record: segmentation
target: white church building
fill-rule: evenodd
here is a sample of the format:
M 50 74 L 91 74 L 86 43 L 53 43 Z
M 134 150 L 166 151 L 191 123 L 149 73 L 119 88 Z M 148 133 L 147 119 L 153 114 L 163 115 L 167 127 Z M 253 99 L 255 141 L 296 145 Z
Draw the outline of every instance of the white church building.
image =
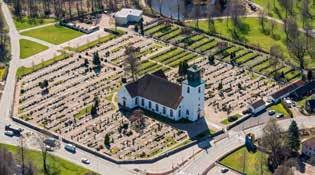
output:
M 121 108 L 126 108 L 131 110 L 135 108 L 140 108 L 151 111 L 155 113 L 173 120 L 177 121 L 181 119 L 186 119 L 191 121 L 195 121 L 204 116 L 204 98 L 205 82 L 201 79 L 200 70 L 194 66 L 189 68 L 187 72 L 187 79 L 183 81 L 181 85 L 168 81 L 166 77 L 163 72 L 148 74 L 144 76 L 138 80 L 134 82 L 124 85 L 118 94 L 118 103 Z

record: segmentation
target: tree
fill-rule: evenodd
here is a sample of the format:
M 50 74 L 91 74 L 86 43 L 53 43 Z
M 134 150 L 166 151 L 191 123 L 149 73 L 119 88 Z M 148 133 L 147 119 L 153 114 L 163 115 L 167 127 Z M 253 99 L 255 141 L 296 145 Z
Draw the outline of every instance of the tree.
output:
M 3 175 L 13 175 L 17 173 L 17 168 L 15 160 L 12 154 L 6 148 L 0 147 L 0 174 Z
M 282 131 L 278 124 L 277 124 L 275 119 L 271 118 L 263 129 L 263 134 L 261 139 L 261 143 L 264 148 L 271 152 L 269 156 L 270 163 L 272 168 L 273 169 L 277 168 L 281 163 L 281 152 L 284 147 L 285 139 L 283 138 Z
M 42 163 L 43 165 L 44 175 L 49 175 L 50 173 L 48 163 L 48 152 L 45 142 L 44 144 L 44 140 L 46 140 L 46 137 L 41 135 L 40 135 L 36 138 L 37 140 L 37 144 L 38 142 L 41 151 L 42 161 L 43 161 Z
M 232 0 L 234 1 L 229 1 L 228 4 L 228 12 L 231 17 L 233 23 L 236 27 L 240 27 L 241 23 L 239 18 L 240 16 L 240 15 L 244 14 L 246 10 L 244 6 L 241 4 L 240 0 Z
M 265 27 L 266 17 L 266 13 L 264 11 L 260 11 L 262 12 L 259 12 L 259 21 L 263 32 L 267 31 L 266 30 Z
M 189 66 L 187 62 L 188 61 L 184 61 L 180 63 L 179 66 L 178 74 L 181 76 L 185 76 L 187 73 L 187 69 L 188 71 Z
M 195 7 L 195 19 L 196 23 L 195 21 L 196 27 L 197 28 L 199 29 L 199 20 L 201 13 L 200 0 L 197 0 Z
M 307 73 L 307 78 L 310 82 L 313 78 L 313 71 L 312 70 L 308 70 Z
M 289 147 L 292 150 L 290 151 L 297 152 L 299 150 L 301 142 L 299 134 L 299 129 L 296 122 L 293 120 L 290 125 L 288 130 L 288 134 L 287 139 Z
M 93 64 L 97 66 L 99 66 L 101 64 L 100 57 L 98 53 L 99 52 L 95 52 L 93 55 Z
M 104 140 L 104 144 L 106 147 L 110 147 L 110 135 L 107 133 L 105 136 Z
M 303 26 L 304 29 L 305 24 L 309 22 L 307 21 L 312 18 L 312 16 L 310 12 L 309 6 L 310 2 L 309 0 L 302 0 L 301 13 L 302 20 Z
M 273 45 L 272 47 L 271 45 L 270 52 L 270 65 L 274 66 L 274 69 L 277 70 L 281 59 L 283 58 L 283 54 L 281 49 L 279 45 Z M 277 72 L 276 70 L 275 73 Z
M 127 46 L 125 50 L 125 55 L 126 53 L 127 57 L 124 61 L 124 65 L 125 71 L 131 73 L 132 79 L 134 81 L 138 80 L 137 79 L 137 76 L 139 68 L 139 61 L 137 57 L 136 58 L 136 54 L 139 50 L 139 48 L 136 48 L 132 46 Z
M 288 49 L 290 53 L 293 57 L 294 58 L 298 61 L 299 65 L 300 68 L 302 73 L 305 68 L 305 62 L 304 58 L 307 53 L 307 44 L 306 39 L 304 35 L 299 34 L 296 38 L 288 43 Z
M 215 23 L 212 17 L 211 4 L 210 4 L 206 7 L 208 7 L 207 11 L 208 25 L 208 32 L 216 33 L 214 32 L 216 32 Z

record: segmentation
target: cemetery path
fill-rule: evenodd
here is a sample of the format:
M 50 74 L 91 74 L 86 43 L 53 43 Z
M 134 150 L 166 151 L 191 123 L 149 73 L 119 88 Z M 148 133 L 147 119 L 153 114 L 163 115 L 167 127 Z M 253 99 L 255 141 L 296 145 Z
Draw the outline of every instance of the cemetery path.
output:
M 57 22 L 53 22 L 55 23 L 50 23 L 41 25 L 34 27 L 29 28 L 21 30 L 19 30 L 19 34 L 20 33 L 32 30 L 41 28 L 53 25 L 57 24 Z
M 52 48 L 56 46 L 56 45 L 53 44 L 39 39 L 27 36 L 22 35 L 21 34 L 20 39 L 24 39 L 32 41 L 46 46 L 50 48 Z

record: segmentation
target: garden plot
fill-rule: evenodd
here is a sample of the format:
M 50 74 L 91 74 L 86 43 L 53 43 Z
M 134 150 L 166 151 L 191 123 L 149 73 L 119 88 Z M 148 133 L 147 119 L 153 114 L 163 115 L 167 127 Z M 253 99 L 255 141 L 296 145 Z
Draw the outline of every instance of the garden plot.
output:
M 260 74 L 262 74 L 271 78 L 279 79 L 279 73 L 282 77 L 281 78 L 282 81 L 292 81 L 300 77 L 298 70 L 294 70 L 289 66 L 281 63 L 277 66 L 273 66 L 270 62 L 268 56 L 258 52 L 243 47 L 236 44 L 226 42 L 218 38 L 212 37 L 205 34 L 195 32 L 193 29 L 185 28 L 175 24 L 172 24 L 166 21 L 159 21 L 154 24 L 152 24 L 144 30 L 146 35 L 157 39 L 162 41 L 171 43 L 182 48 L 184 48 L 202 55 L 206 57 L 213 57 L 222 61 L 232 63 L 233 60 L 238 66 L 244 67 L 249 70 L 253 70 Z M 284 72 L 280 71 L 281 69 L 290 70 L 289 72 Z M 232 55 L 236 55 L 232 61 L 231 59 Z
M 124 114 L 117 110 L 114 105 L 115 94 L 121 86 L 121 80 L 127 75 L 124 70 L 125 48 L 130 45 L 138 48 L 137 57 L 140 63 L 140 72 L 143 74 L 161 69 L 175 69 L 169 64 L 176 66 L 178 60 L 185 59 L 191 59 L 194 55 L 181 49 L 166 46 L 162 43 L 136 35 L 130 34 L 126 34 L 119 37 L 98 45 L 82 52 L 70 55 L 70 58 L 57 62 L 49 66 L 22 77 L 18 82 L 16 88 L 16 103 L 14 111 L 14 115 L 33 124 L 62 135 L 72 140 L 105 154 L 110 155 L 118 159 L 133 159 L 148 158 L 156 155 L 188 140 L 188 134 L 185 132 L 164 124 L 145 116 L 145 114 Z M 95 60 L 95 53 L 98 53 L 100 65 Z M 110 136 L 110 143 L 104 140 Z M 173 58 L 178 53 L 180 56 Z

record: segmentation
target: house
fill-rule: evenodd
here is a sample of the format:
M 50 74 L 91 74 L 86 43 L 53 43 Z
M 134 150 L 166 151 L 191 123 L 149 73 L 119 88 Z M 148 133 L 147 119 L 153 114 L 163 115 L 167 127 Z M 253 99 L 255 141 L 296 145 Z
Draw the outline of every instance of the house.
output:
M 315 138 L 310 138 L 312 139 L 309 139 L 306 141 L 302 143 L 302 152 L 303 154 L 308 156 L 310 157 L 315 156 Z
M 307 100 L 305 103 L 305 110 L 309 113 L 315 113 L 315 99 L 313 98 L 314 99 Z
M 181 83 L 181 85 L 168 81 L 161 73 L 147 74 L 138 80 L 134 82 L 124 85 L 121 89 L 118 94 L 118 103 L 121 109 L 122 108 L 131 110 L 137 108 L 141 108 L 152 112 L 158 115 L 166 117 L 173 120 L 177 121 L 181 119 L 186 119 L 191 121 L 195 121 L 204 116 L 204 94 L 205 84 L 200 75 L 200 69 L 194 66 L 188 69 L 187 74 L 187 79 Z
M 304 86 L 305 82 L 301 80 L 298 80 L 294 82 L 287 86 L 272 94 L 269 98 L 272 102 L 276 103 L 283 99 L 283 98 L 287 97 L 292 93 L 296 91 L 298 89 Z
M 116 24 L 121 26 L 128 25 L 130 23 L 137 23 L 142 19 L 143 11 L 135 9 L 123 8 L 114 15 L 115 20 Z
M 266 109 L 266 104 L 264 100 L 261 99 L 251 104 L 249 104 L 249 110 L 250 110 L 252 114 L 259 114 L 257 113 L 261 112 Z

